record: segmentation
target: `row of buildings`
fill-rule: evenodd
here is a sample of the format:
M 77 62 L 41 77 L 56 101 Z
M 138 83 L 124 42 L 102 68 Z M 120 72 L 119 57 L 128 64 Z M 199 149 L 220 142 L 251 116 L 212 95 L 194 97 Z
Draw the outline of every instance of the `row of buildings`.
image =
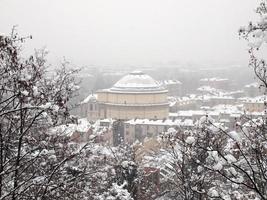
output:
M 123 141 L 131 144 L 137 140 L 142 141 L 147 137 L 152 137 L 156 136 L 172 127 L 177 128 L 189 129 L 194 127 L 202 117 L 209 116 L 217 122 L 227 127 L 231 130 L 235 130 L 235 124 L 245 114 L 249 115 L 255 118 L 263 116 L 265 107 L 265 96 L 252 97 L 255 95 L 248 96 L 244 96 L 244 91 L 228 91 L 222 86 L 227 86 L 228 79 L 211 78 L 201 80 L 202 86 L 196 90 L 195 94 L 180 97 L 177 95 L 170 95 L 170 91 L 175 94 L 179 93 L 181 85 L 180 81 L 164 81 L 158 82 L 148 75 L 140 71 L 133 71 L 122 78 L 110 88 L 99 90 L 94 94 L 90 94 L 83 102 L 82 100 L 80 113 L 82 117 L 87 119 L 93 126 L 95 131 L 101 130 L 102 134 L 98 141 L 108 142 L 113 145 L 116 145 Z M 251 91 L 258 89 L 257 83 L 244 86 Z
M 263 110 L 265 106 L 264 104 L 265 100 L 264 96 L 259 97 L 259 85 L 255 83 L 244 86 L 243 90 L 233 91 L 229 91 L 221 88 L 227 88 L 230 80 L 217 78 L 201 79 L 200 82 L 202 83 L 201 87 L 197 88 L 196 92 L 197 93 L 181 97 L 181 82 L 173 80 L 163 81 L 157 81 L 140 71 L 134 71 L 123 77 L 110 88 L 106 89 L 98 90 L 95 94 L 91 94 L 81 102 L 80 116 L 85 117 L 90 121 L 95 121 L 99 119 L 104 119 L 108 118 L 126 120 L 137 118 L 146 119 L 165 119 L 169 117 L 169 112 L 177 112 L 181 110 L 198 110 L 204 107 L 211 107 L 222 104 L 227 105 L 242 105 L 241 110 L 245 112 L 259 112 Z

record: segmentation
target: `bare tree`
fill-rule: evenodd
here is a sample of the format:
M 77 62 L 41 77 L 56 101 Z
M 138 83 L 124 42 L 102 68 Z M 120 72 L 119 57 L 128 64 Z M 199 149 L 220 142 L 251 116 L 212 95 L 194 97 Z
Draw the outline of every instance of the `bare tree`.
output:
M 27 59 L 21 58 L 21 46 L 27 38 L 20 38 L 13 29 L 11 36 L 6 36 L 0 35 L 0 144 L 0 199 L 74 199 L 82 188 L 78 186 L 84 178 L 85 170 L 71 171 L 68 162 L 79 159 L 80 153 L 85 149 L 86 145 L 73 150 L 67 146 L 68 139 L 57 133 L 51 134 L 50 128 L 62 124 L 71 119 L 69 112 L 68 104 L 69 100 L 77 89 L 73 76 L 78 70 L 67 70 L 67 63 L 63 63 L 61 67 L 52 73 L 48 73 L 48 66 L 45 59 L 46 51 L 39 51 Z
M 176 133 L 175 136 L 167 137 L 169 145 L 169 155 L 170 159 L 168 170 L 169 174 L 166 188 L 163 188 L 162 194 L 172 199 L 248 199 L 267 199 L 267 124 L 266 115 L 257 119 L 253 119 L 245 115 L 241 119 L 236 122 L 236 131 L 229 131 L 206 117 L 206 120 L 201 119 L 198 127 L 191 131 L 182 130 Z M 240 28 L 239 35 L 243 38 L 248 41 L 250 61 L 249 65 L 253 70 L 262 87 L 267 91 L 267 65 L 265 59 L 259 57 L 261 48 L 267 41 L 267 0 L 262 0 L 256 11 L 261 19 L 255 23 L 251 22 L 245 27 Z

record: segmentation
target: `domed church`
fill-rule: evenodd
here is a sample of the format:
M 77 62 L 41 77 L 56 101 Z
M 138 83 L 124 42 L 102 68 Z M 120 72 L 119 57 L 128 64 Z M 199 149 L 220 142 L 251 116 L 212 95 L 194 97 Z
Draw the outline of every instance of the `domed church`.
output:
M 97 100 L 91 101 L 87 101 L 90 105 L 90 102 L 97 105 L 92 106 L 87 104 L 86 108 L 90 107 L 91 108 L 96 108 L 98 112 L 98 118 L 101 119 L 108 118 L 119 119 L 124 120 L 137 118 L 158 119 L 163 119 L 168 117 L 169 107 L 167 99 L 167 95 L 168 91 L 158 82 L 148 75 L 140 71 L 133 71 L 127 75 L 122 78 L 110 88 L 97 91 L 95 97 L 96 95 Z M 90 108 L 86 110 L 90 113 Z M 88 113 L 87 117 L 91 115 Z M 96 110 L 92 111 L 95 113 Z

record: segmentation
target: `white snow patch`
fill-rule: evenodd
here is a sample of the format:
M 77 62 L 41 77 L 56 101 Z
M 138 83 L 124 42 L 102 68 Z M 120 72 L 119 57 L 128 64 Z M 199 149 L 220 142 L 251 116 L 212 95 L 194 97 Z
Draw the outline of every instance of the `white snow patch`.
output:
M 190 136 L 186 138 L 185 142 L 188 144 L 193 144 L 195 142 L 195 138 L 192 136 Z

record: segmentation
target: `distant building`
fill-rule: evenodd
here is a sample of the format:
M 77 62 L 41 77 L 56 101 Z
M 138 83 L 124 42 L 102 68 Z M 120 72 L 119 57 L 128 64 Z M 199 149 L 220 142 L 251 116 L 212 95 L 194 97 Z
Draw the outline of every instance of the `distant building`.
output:
M 259 83 L 255 82 L 250 84 L 245 85 L 244 90 L 244 91 L 246 95 L 246 96 L 251 97 L 255 97 L 260 95 L 261 93 L 260 87 Z
M 244 106 L 244 110 L 247 112 L 263 112 L 266 108 L 266 103 L 265 105 L 266 99 L 264 96 L 258 96 L 260 97 L 250 98 L 244 98 L 240 99 L 243 101 Z
M 99 119 L 99 106 L 97 102 L 97 95 L 95 94 L 91 94 L 83 100 L 80 105 L 81 110 L 80 113 L 81 117 L 85 117 L 90 121 L 97 121 L 95 120 Z
M 168 117 L 169 109 L 169 104 L 167 100 L 167 96 L 168 92 L 163 85 L 156 81 L 154 79 L 140 71 L 135 71 L 127 75 L 122 78 L 110 88 L 97 91 L 96 95 L 92 95 L 86 98 L 81 104 L 81 114 L 87 117 L 89 121 L 94 121 L 97 119 L 103 119 L 110 118 L 115 119 L 126 120 L 136 118 L 159 119 L 163 119 Z
M 205 86 L 209 86 L 213 88 L 220 89 L 228 90 L 230 86 L 230 82 L 229 79 L 225 78 L 220 78 L 215 77 L 211 78 L 204 78 L 200 80 L 200 85 L 203 86 L 203 85 Z
M 198 109 L 199 105 L 200 107 L 198 100 L 195 98 L 186 97 L 176 98 L 169 97 L 169 111 L 172 112 L 177 112 L 181 110 L 191 110 Z
M 79 143 L 84 143 L 89 141 L 90 137 L 93 133 L 93 130 L 91 124 L 86 120 L 88 119 L 79 119 L 76 124 L 71 123 L 69 124 L 57 126 L 51 129 L 50 132 L 54 134 L 56 133 L 57 134 L 63 138 L 70 138 L 68 139 L 72 142 Z
M 165 81 L 161 81 L 161 82 L 165 87 L 168 91 L 168 96 L 181 96 L 182 94 L 182 83 L 180 81 L 176 80 L 163 80 Z
M 175 128 L 192 129 L 194 126 L 193 120 L 189 119 L 181 120 L 180 119 L 174 120 L 167 119 L 163 120 L 159 120 L 139 119 L 134 119 L 124 122 L 124 141 L 131 144 L 137 140 L 141 142 L 146 138 L 151 138 L 156 137 L 161 133 L 165 132 L 171 127 Z
M 211 98 L 210 96 L 209 104 L 208 102 L 207 106 L 213 106 L 223 104 L 230 104 L 234 105 L 236 103 L 236 99 L 230 96 L 212 96 Z

